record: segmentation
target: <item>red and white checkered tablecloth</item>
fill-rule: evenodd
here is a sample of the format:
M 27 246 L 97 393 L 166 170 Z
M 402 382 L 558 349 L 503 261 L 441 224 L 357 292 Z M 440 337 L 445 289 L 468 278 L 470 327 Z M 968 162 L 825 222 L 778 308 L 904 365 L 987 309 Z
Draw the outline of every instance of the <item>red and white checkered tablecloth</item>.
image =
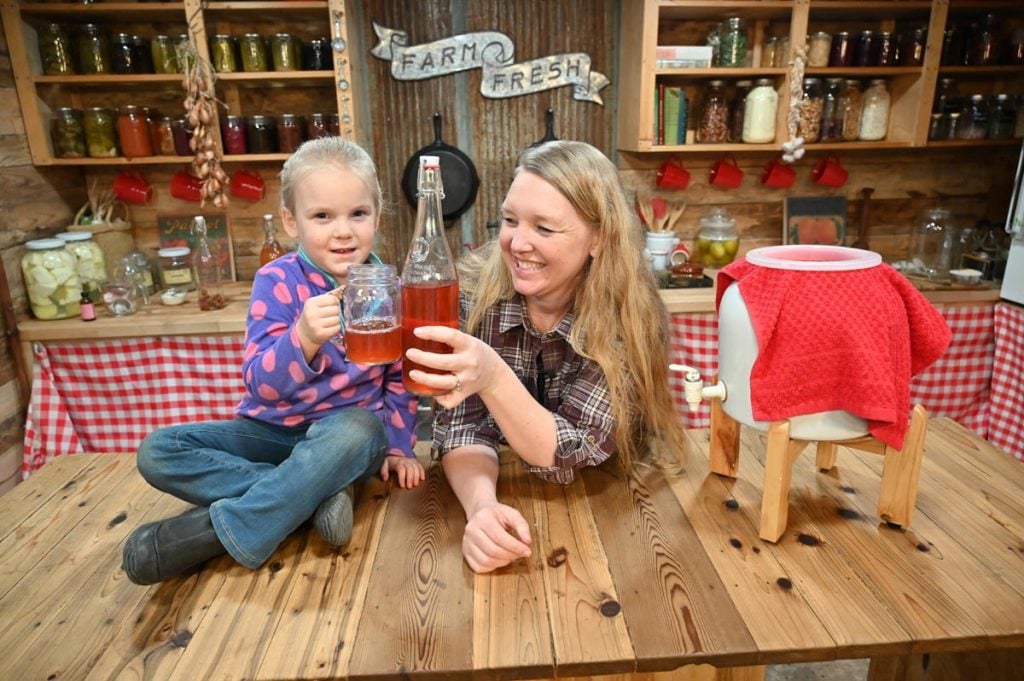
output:
M 948 416 L 986 437 L 988 427 L 989 388 L 993 369 L 993 313 L 991 307 L 963 307 L 944 308 L 942 312 L 952 331 L 951 347 L 933 366 L 913 379 L 911 386 L 911 403 L 921 403 L 932 417 Z M 717 320 L 714 314 L 701 314 L 676 314 L 672 316 L 671 361 L 691 366 L 699 370 L 706 384 L 717 374 Z M 698 412 L 691 415 L 684 399 L 682 375 L 674 372 L 670 376 L 670 384 L 677 409 L 689 428 L 708 428 L 710 424 L 710 411 L 707 401 L 703 402 Z
M 145 436 L 157 428 L 187 422 L 231 418 L 244 389 L 241 377 L 242 336 L 172 336 L 125 339 L 87 343 L 34 344 L 33 382 L 26 427 L 22 473 L 25 478 L 55 456 L 72 453 L 134 451 Z
M 988 439 L 997 446 L 1013 454 L 1016 458 L 1024 460 L 1024 308 L 999 302 L 995 307 L 994 338 L 994 372 L 992 378 L 989 408 Z

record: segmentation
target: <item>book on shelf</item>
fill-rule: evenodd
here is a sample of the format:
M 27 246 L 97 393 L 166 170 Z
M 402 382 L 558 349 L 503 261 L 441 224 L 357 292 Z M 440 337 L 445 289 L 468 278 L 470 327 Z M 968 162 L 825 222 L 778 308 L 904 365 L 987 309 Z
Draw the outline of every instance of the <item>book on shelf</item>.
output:
M 655 144 L 661 145 L 665 144 L 665 107 L 666 87 L 663 83 L 659 83 L 656 88 L 657 92 L 656 99 L 657 104 L 656 109 L 656 127 Z
M 686 137 L 687 103 L 686 91 L 683 87 L 667 86 L 658 83 L 655 94 L 655 113 L 654 140 L 656 145 L 673 145 L 684 144 Z

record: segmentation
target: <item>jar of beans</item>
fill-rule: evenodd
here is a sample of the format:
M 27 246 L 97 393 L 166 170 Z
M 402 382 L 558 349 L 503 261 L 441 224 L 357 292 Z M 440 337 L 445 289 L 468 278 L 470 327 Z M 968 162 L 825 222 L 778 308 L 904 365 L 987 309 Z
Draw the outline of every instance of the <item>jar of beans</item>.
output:
M 803 85 L 803 94 L 800 106 L 797 130 L 797 135 L 804 138 L 805 143 L 813 143 L 818 141 L 820 133 L 821 118 L 823 109 L 823 93 L 821 81 L 817 78 L 805 78 Z
M 724 143 L 728 141 L 729 123 L 729 108 L 726 100 L 724 80 L 712 80 L 708 84 L 701 113 L 700 123 L 697 132 L 697 142 L 702 143 Z

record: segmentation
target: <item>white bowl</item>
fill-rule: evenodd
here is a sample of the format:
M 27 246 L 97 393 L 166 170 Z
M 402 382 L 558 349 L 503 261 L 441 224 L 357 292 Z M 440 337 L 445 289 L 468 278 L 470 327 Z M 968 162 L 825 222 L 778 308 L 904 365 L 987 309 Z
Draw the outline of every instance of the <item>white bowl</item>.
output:
M 969 285 L 975 285 L 981 281 L 982 272 L 974 269 L 957 269 L 949 271 L 953 281 L 960 284 Z
M 181 304 L 185 302 L 186 294 L 184 291 L 173 289 L 168 289 L 160 293 L 161 300 L 163 304 L 172 306 Z

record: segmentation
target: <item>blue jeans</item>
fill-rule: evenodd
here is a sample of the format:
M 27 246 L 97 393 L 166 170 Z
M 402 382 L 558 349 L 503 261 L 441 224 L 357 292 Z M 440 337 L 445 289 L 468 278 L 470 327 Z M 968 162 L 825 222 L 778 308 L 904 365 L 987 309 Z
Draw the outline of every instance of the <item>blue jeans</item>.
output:
M 260 566 L 286 537 L 313 514 L 321 502 L 352 483 L 367 480 L 381 469 L 387 450 L 386 432 L 379 418 L 363 408 L 349 408 L 308 425 L 292 427 L 274 425 L 248 418 L 178 425 L 153 431 L 139 446 L 137 461 L 139 472 L 154 487 L 198 506 L 209 506 L 215 533 L 232 557 L 241 564 L 254 569 Z

